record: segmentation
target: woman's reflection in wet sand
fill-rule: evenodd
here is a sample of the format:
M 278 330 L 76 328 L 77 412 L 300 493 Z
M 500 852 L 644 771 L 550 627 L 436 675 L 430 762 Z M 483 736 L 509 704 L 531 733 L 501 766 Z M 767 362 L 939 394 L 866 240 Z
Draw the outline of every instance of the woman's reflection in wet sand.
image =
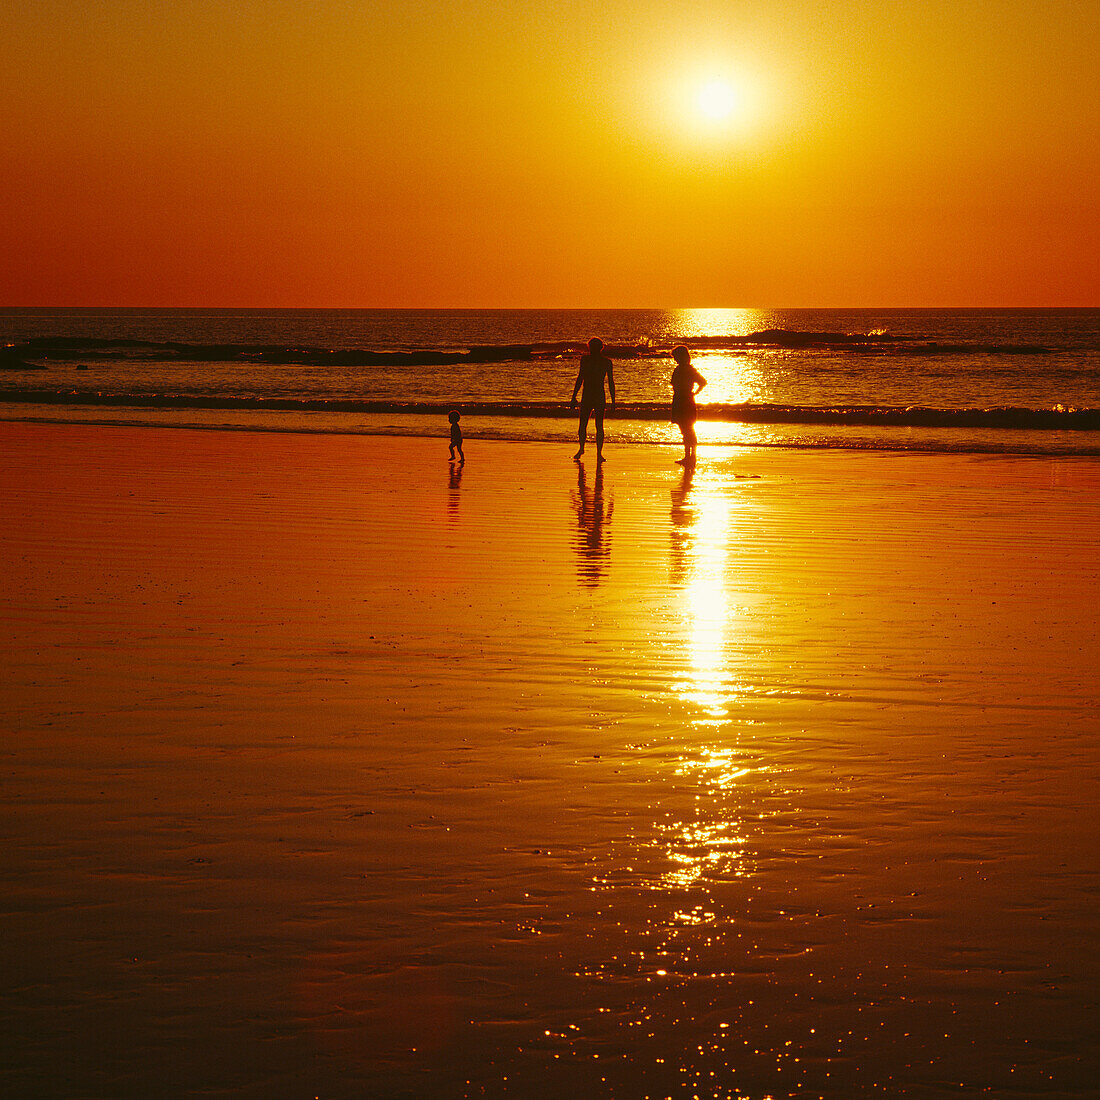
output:
M 694 465 L 685 465 L 679 483 L 671 488 L 670 527 L 670 583 L 677 586 L 682 585 L 686 580 L 688 552 L 693 538 L 693 529 L 696 518 L 696 509 L 690 499 L 694 470 Z
M 592 489 L 588 489 L 585 465 L 578 464 L 577 489 L 573 498 L 578 524 L 573 543 L 578 555 L 578 581 L 586 587 L 596 587 L 601 582 L 604 569 L 610 557 L 610 522 L 614 507 L 613 497 L 604 495 L 603 466 L 597 466 Z

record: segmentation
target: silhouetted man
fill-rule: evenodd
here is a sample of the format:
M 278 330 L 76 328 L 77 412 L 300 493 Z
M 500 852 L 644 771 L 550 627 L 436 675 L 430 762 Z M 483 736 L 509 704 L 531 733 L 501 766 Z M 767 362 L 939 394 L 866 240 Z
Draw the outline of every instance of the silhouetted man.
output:
M 576 407 L 578 390 L 581 392 L 581 399 L 578 430 L 579 448 L 573 459 L 578 462 L 584 454 L 589 417 L 595 417 L 595 430 L 598 462 L 603 462 L 602 450 L 604 439 L 604 416 L 606 405 L 604 384 L 606 379 L 612 407 L 615 402 L 615 387 L 612 361 L 603 354 L 603 341 L 593 337 L 588 344 L 589 352 L 581 357 L 571 400 L 571 408 Z

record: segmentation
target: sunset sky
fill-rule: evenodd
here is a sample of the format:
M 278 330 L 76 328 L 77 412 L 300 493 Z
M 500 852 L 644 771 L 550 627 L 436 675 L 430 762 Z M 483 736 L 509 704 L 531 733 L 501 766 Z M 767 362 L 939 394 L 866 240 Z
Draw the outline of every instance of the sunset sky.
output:
M 0 14 L 5 60 L 5 105 L 0 122 L 8 162 L 0 188 L 0 305 L 358 306 L 721 306 L 1100 305 L 1100 82 L 1100 10 L 1094 0 L 600 0 L 375 0 L 17 0 Z

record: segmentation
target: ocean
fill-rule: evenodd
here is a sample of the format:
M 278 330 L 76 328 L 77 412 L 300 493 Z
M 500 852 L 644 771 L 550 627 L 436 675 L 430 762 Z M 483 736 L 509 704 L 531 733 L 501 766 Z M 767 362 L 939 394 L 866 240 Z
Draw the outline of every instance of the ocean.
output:
M 446 411 L 460 410 L 466 439 L 570 441 L 576 431 L 569 403 L 579 352 L 589 337 L 598 334 L 612 350 L 618 401 L 608 426 L 608 445 L 677 443 L 679 430 L 668 422 L 670 350 L 685 343 L 708 384 L 699 396 L 700 444 L 995 453 L 1100 454 L 1100 309 L 801 309 L 461 310 L 8 308 L 0 314 L 0 418 L 249 430 L 447 436 Z

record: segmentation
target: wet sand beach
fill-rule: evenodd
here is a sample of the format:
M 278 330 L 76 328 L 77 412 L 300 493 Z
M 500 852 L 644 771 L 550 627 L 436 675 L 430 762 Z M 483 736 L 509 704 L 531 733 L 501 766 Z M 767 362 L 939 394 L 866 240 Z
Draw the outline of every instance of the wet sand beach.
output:
M 24 1097 L 629 1097 L 1092 1097 L 1100 1072 L 1096 1027 L 1100 693 L 1094 619 L 1100 588 L 1100 459 L 702 447 L 693 476 L 673 465 L 674 448 L 607 444 L 607 464 L 572 465 L 570 446 L 467 439 L 465 467 L 448 464 L 445 440 L 40 424 L 0 423 L 2 677 L 0 1089 Z

